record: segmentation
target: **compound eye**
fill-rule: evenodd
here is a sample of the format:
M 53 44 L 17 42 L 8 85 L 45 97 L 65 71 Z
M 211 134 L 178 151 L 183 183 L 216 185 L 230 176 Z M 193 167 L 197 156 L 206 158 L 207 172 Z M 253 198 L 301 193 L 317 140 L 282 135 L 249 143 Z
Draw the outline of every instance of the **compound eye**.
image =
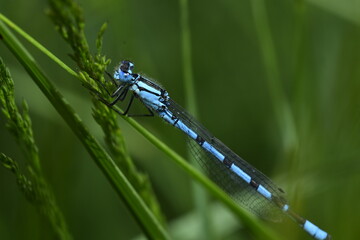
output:
M 134 64 L 131 62 L 127 60 L 123 60 L 125 61 L 122 61 L 120 67 L 121 71 L 122 71 L 126 73 L 128 72 L 131 73 L 133 68 L 134 68 Z

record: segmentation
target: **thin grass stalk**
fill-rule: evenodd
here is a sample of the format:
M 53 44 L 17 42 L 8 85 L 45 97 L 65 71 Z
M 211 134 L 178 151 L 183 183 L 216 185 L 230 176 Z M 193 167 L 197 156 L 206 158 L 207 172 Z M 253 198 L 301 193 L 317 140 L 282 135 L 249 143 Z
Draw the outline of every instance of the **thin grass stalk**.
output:
M 198 118 L 197 104 L 195 90 L 195 86 L 193 74 L 192 63 L 191 33 L 189 22 L 189 7 L 188 0 L 179 0 L 180 18 L 181 49 L 182 57 L 182 62 L 183 80 L 185 92 L 186 106 L 187 110 L 196 118 Z M 194 203 L 195 203 L 195 208 L 199 216 L 199 220 L 201 221 L 202 230 L 202 234 L 201 238 L 206 239 L 213 239 L 214 235 L 210 220 L 209 211 L 207 211 L 209 204 L 207 193 L 195 182 L 193 182 L 192 187 Z M 200 167 L 195 160 L 190 151 L 190 146 L 188 146 L 188 158 L 199 170 Z

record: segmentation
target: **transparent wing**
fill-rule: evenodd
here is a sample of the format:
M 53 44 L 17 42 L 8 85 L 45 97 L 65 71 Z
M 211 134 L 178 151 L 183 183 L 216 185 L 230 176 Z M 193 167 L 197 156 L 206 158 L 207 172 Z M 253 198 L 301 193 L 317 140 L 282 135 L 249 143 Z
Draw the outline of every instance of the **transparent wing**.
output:
M 238 203 L 245 208 L 262 218 L 273 221 L 280 221 L 283 215 L 281 211 L 274 202 L 265 198 L 260 194 L 251 186 L 230 170 L 222 163 L 212 155 L 200 147 L 196 142 L 189 138 L 189 140 L 191 151 L 199 163 L 214 182 L 216 183 Z M 253 180 L 262 185 L 269 191 L 271 192 L 272 196 L 282 200 L 282 202 L 286 202 L 283 191 L 279 188 L 267 177 L 262 173 L 240 157 L 219 140 L 211 135 L 208 130 L 199 123 L 180 106 L 169 98 L 168 105 L 168 109 L 180 120 L 205 140 L 226 156 L 228 159 L 239 167 L 250 176 L 251 176 Z

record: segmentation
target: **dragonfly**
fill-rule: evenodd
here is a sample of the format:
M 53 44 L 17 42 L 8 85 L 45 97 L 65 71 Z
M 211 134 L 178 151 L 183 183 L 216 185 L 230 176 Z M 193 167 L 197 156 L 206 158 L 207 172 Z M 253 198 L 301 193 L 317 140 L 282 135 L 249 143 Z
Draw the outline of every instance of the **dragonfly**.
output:
M 147 108 L 148 113 L 140 116 L 153 116 L 156 114 L 166 122 L 172 125 L 180 130 L 188 136 L 191 150 L 195 158 L 214 182 L 218 184 L 234 201 L 255 214 L 264 219 L 275 221 L 280 221 L 284 215 L 289 217 L 301 226 L 300 227 L 315 239 L 320 240 L 331 240 L 331 235 L 321 229 L 316 225 L 292 210 L 286 200 L 284 191 L 274 183 L 265 175 L 239 156 L 213 135 L 185 110 L 174 101 L 170 97 L 167 91 L 155 82 L 139 74 L 133 72 L 134 65 L 131 61 L 123 60 L 115 71 L 113 75 L 107 73 L 116 86 L 116 90 L 112 93 L 106 90 L 111 97 L 113 101 L 108 101 L 103 98 L 99 92 L 96 93 L 97 98 L 120 115 L 135 116 L 128 113 L 135 97 Z M 132 93 L 127 106 L 123 112 L 114 107 L 115 104 L 126 99 L 129 92 Z

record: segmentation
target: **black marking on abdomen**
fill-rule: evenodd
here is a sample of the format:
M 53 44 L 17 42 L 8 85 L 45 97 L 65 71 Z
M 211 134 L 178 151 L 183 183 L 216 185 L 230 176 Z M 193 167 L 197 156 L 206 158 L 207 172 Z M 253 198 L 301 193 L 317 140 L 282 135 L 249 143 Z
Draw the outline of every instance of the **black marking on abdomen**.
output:
M 226 165 L 229 169 L 233 163 L 234 162 L 230 161 L 226 156 L 223 161 L 223 162 L 225 165 L 225 167 Z
M 197 135 L 196 139 L 195 139 L 197 143 L 201 146 L 203 145 L 205 141 L 201 136 Z
M 275 205 L 281 209 L 283 209 L 284 206 L 288 204 L 287 203 L 286 200 L 282 197 L 273 196 L 272 199 L 272 200 L 275 204 Z
M 172 115 L 171 118 L 173 120 L 175 120 L 173 124 L 174 127 L 178 122 L 179 120 L 179 118 L 178 118 L 174 115 Z
M 257 190 L 259 186 L 259 184 L 252 179 L 251 178 L 250 185 L 251 186 L 253 187 Z
M 305 224 L 306 220 L 307 219 L 305 219 L 294 212 L 293 212 L 290 208 L 287 212 L 288 215 L 292 217 L 290 218 L 292 218 L 298 223 L 302 226 Z

